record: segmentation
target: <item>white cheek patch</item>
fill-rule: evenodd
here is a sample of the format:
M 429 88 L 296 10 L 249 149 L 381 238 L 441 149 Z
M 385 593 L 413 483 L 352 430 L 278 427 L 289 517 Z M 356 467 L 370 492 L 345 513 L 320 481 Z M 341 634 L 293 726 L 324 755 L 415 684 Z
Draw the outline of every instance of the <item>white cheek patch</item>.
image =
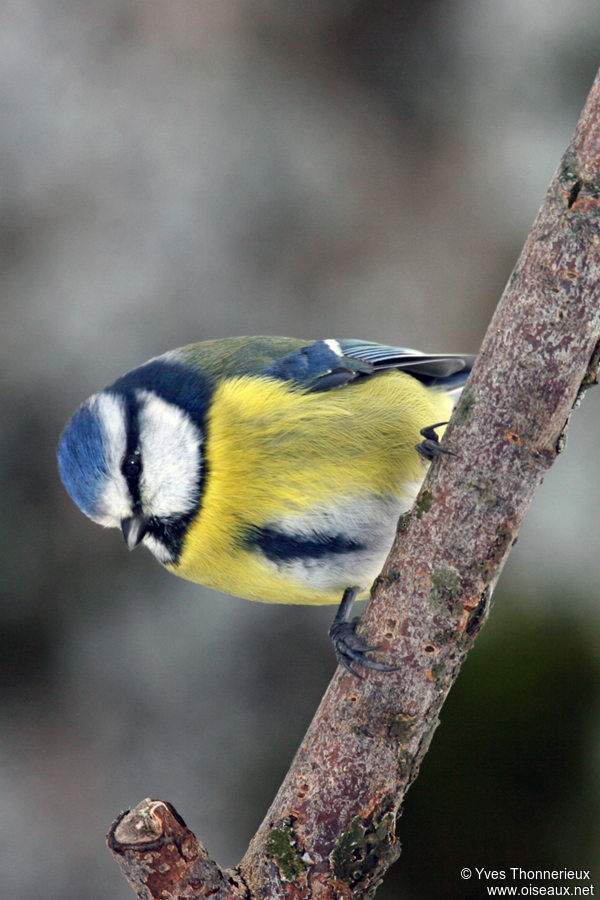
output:
M 121 519 L 131 514 L 131 503 L 126 483 L 120 469 L 122 460 L 126 449 L 126 417 L 125 408 L 122 398 L 110 393 L 99 393 L 94 399 L 94 405 L 104 433 L 103 443 L 107 469 L 109 476 L 98 504 L 99 515 L 95 520 L 107 527 L 119 526 Z
M 136 393 L 140 404 L 138 420 L 139 439 L 142 461 L 142 472 L 140 480 L 140 492 L 144 510 L 156 517 L 178 516 L 191 511 L 197 503 L 201 457 L 201 434 L 198 428 L 183 410 L 148 391 L 140 391 Z

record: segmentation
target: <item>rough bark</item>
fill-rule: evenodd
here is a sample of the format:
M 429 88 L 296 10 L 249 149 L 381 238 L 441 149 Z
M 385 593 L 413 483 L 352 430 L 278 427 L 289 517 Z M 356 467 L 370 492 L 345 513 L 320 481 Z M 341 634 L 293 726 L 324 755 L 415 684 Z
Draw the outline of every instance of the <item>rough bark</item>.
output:
M 247 891 L 238 874 L 221 870 L 170 804 L 159 800 L 146 799 L 132 809 L 121 814 L 111 827 L 107 840 L 110 849 L 140 900 L 210 897 L 214 900 L 245 900 Z
M 434 462 L 412 512 L 400 521 L 397 539 L 375 589 L 359 630 L 369 643 L 381 646 L 381 658 L 401 666 L 393 674 L 370 673 L 361 681 L 338 668 L 273 804 L 234 874 L 221 872 L 199 844 L 198 854 L 209 881 L 192 889 L 187 873 L 172 889 L 156 893 L 149 885 L 164 857 L 142 843 L 118 845 L 113 827 L 110 849 L 121 858 L 128 853 L 128 876 L 141 897 L 297 898 L 355 898 L 372 896 L 388 865 L 400 855 L 395 825 L 405 793 L 416 776 L 438 721 L 438 714 L 465 657 L 488 614 L 493 589 L 537 487 L 563 445 L 566 422 L 582 391 L 596 380 L 600 347 L 600 306 L 595 293 L 600 279 L 600 80 L 597 76 L 576 130 L 492 320 L 473 371 L 444 439 L 455 455 Z M 144 863 L 132 879 L 135 852 Z

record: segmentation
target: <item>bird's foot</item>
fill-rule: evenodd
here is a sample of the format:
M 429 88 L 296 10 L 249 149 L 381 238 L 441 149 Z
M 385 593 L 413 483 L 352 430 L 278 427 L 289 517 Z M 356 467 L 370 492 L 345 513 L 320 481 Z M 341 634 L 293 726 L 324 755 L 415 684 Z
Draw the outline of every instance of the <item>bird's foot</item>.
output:
M 430 462 L 438 455 L 455 455 L 452 451 L 440 445 L 439 438 L 435 429 L 449 423 L 443 422 L 431 426 L 426 427 L 420 430 L 420 434 L 425 438 L 422 442 L 416 445 L 416 449 L 421 456 Z
M 375 662 L 364 655 L 379 648 L 367 645 L 356 633 L 356 628 L 360 618 L 355 618 L 350 621 L 350 616 L 355 598 L 359 590 L 357 587 L 347 587 L 345 591 L 329 631 L 329 635 L 332 641 L 338 663 L 359 678 L 365 677 L 353 667 L 353 663 L 378 671 L 387 672 L 395 671 L 398 667 Z
M 351 621 L 334 621 L 329 630 L 329 634 L 332 641 L 338 662 L 341 665 L 357 677 L 361 678 L 365 677 L 351 664 L 361 665 L 369 669 L 385 672 L 395 671 L 398 667 L 377 662 L 369 658 L 364 654 L 378 649 L 378 646 L 368 646 L 356 633 L 356 628 L 360 618 L 355 618 Z

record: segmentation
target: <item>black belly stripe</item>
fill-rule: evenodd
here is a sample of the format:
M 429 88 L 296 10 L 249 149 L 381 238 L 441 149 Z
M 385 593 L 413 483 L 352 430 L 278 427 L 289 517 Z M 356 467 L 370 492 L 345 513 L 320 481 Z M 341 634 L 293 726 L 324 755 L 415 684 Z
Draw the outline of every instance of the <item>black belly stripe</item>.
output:
M 310 538 L 304 535 L 284 533 L 271 526 L 261 528 L 251 528 L 246 533 L 244 541 L 246 546 L 259 549 L 267 559 L 275 563 L 311 560 L 318 560 L 331 555 L 341 556 L 367 549 L 365 544 L 340 534 L 314 533 Z

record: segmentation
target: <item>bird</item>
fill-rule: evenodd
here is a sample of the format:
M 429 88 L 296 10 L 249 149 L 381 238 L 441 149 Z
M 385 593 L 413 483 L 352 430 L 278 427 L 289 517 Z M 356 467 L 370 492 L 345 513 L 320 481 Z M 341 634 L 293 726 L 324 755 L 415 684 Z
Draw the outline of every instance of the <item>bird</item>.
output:
M 400 516 L 412 507 L 432 458 L 453 452 L 440 443 L 440 436 L 471 369 L 473 355 L 432 354 L 355 339 L 306 340 L 271 336 L 254 336 L 201 341 L 159 355 L 126 373 L 80 405 L 60 435 L 57 451 L 59 473 L 68 494 L 85 515 L 102 526 L 120 528 L 129 550 L 143 544 L 168 571 L 213 589 L 257 601 L 302 604 L 339 604 L 329 632 L 338 662 L 360 678 L 365 668 L 388 672 L 396 668 L 371 657 L 377 647 L 368 646 L 356 632 L 357 618 L 350 618 L 355 599 L 363 598 L 381 569 L 392 544 Z

